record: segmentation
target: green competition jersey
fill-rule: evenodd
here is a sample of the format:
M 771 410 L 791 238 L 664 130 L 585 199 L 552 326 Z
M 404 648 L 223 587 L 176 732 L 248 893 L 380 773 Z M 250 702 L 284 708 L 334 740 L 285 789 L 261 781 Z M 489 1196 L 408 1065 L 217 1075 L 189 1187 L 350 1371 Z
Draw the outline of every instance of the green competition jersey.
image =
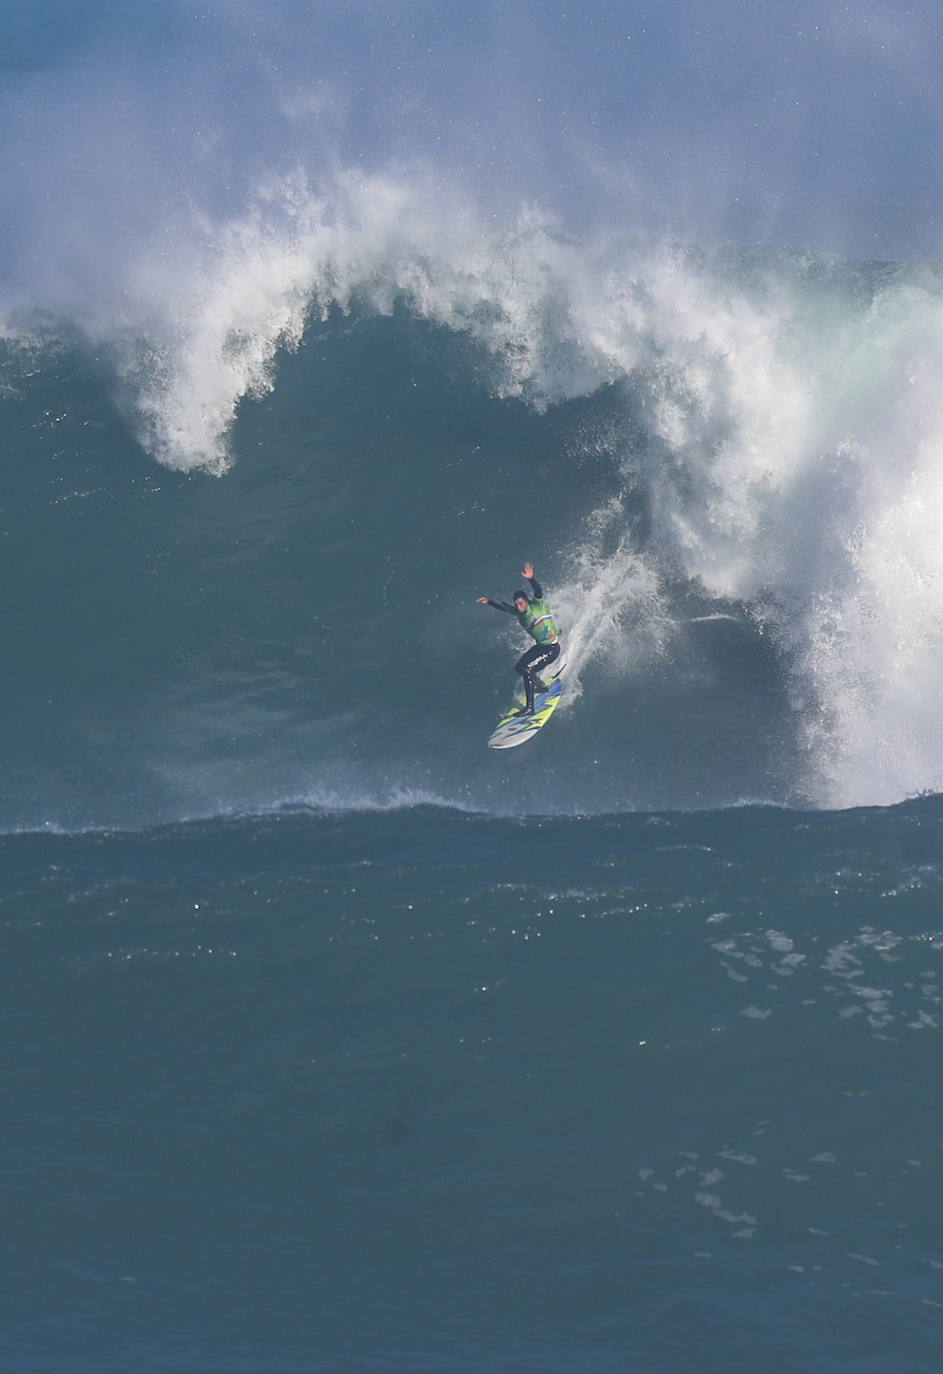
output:
M 551 644 L 557 641 L 558 632 L 552 615 L 545 601 L 541 597 L 530 602 L 524 613 L 518 613 L 518 620 L 524 630 L 540 644 Z

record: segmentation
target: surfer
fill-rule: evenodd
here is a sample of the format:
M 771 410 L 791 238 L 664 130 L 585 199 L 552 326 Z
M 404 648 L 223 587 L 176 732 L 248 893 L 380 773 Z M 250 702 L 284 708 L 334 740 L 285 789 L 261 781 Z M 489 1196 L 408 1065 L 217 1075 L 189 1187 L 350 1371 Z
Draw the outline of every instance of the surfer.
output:
M 543 592 L 534 574 L 533 565 L 529 562 L 524 565 L 522 576 L 529 581 L 534 596 L 530 599 L 522 589 L 514 593 L 512 604 L 483 597 L 478 598 L 478 604 L 487 604 L 501 611 L 516 615 L 522 628 L 535 640 L 535 645 L 524 653 L 515 666 L 522 677 L 525 691 L 525 704 L 520 714 L 533 714 L 535 693 L 549 690 L 538 674 L 558 658 L 561 650 L 558 633 L 552 615 L 543 598 Z

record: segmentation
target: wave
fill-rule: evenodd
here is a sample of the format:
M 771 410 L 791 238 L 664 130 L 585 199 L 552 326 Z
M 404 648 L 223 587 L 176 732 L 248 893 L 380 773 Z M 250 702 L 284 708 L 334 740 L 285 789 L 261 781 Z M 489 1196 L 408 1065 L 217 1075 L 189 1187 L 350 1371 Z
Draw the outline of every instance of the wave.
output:
M 399 83 L 358 127 L 343 79 L 326 75 L 348 19 L 331 9 L 317 80 L 266 27 L 255 49 L 239 46 L 259 17 L 250 5 L 208 11 L 205 51 L 173 10 L 164 67 L 147 56 L 157 11 L 135 18 L 130 70 L 98 31 L 55 72 L 28 70 L 2 89 L 12 137 L 4 155 L 17 209 L 7 230 L 11 264 L 0 284 L 5 396 L 21 397 L 33 372 L 58 378 L 63 348 L 83 351 L 148 459 L 188 479 L 283 484 L 259 516 L 270 536 L 233 514 L 228 533 L 265 553 L 300 530 L 328 545 L 331 529 L 305 513 L 334 500 L 343 482 L 319 441 L 320 479 L 310 476 L 301 439 L 293 462 L 253 479 L 259 449 L 302 433 L 302 394 L 346 336 L 353 341 L 342 400 L 321 391 L 316 425 L 351 463 L 354 406 L 394 410 L 407 383 L 385 379 L 371 352 L 374 323 L 388 326 L 381 347 L 413 349 L 413 388 L 450 392 L 466 426 L 461 458 L 436 460 L 441 433 L 410 413 L 423 464 L 404 479 L 437 499 L 426 517 L 447 527 L 461 586 L 510 557 L 533 556 L 546 571 L 569 644 L 572 677 L 551 764 L 525 764 L 523 780 L 503 781 L 460 767 L 444 712 L 433 727 L 407 704 L 393 741 L 374 725 L 384 658 L 367 656 L 346 697 L 334 675 L 360 659 L 353 632 L 328 621 L 338 652 L 314 666 L 332 729 L 318 739 L 317 787 L 351 805 L 357 797 L 448 796 L 474 808 L 526 807 L 591 809 L 728 804 L 742 795 L 836 807 L 885 803 L 943 787 L 936 707 L 943 628 L 943 568 L 935 524 L 943 480 L 943 418 L 936 380 L 943 357 L 943 284 L 937 267 L 724 241 L 711 214 L 697 237 L 683 214 L 651 214 L 644 179 L 629 169 L 614 188 L 608 148 L 592 159 L 597 186 L 580 216 L 560 214 L 544 186 L 514 183 L 510 153 L 499 177 L 438 153 L 415 109 L 446 110 L 440 86 L 411 107 Z M 161 710 L 190 714 L 148 764 L 175 814 L 224 812 L 305 795 L 313 763 L 292 703 L 304 675 L 284 665 L 298 624 L 280 630 L 279 666 L 263 689 L 255 664 L 269 653 L 261 610 L 238 646 L 189 655 L 194 691 L 160 685 Z M 550 546 L 509 552 L 515 525 L 491 504 L 486 534 L 456 466 L 476 458 L 485 490 L 532 481 L 533 465 L 512 448 L 554 444 L 537 459 L 553 476 L 545 519 L 527 527 Z M 263 740 L 287 723 L 298 767 L 284 759 L 263 781 L 225 755 L 193 765 L 181 740 L 212 737 L 223 660 L 233 688 L 223 708 L 234 738 Z M 58 175 L 57 196 L 39 192 L 17 171 L 42 91 L 41 129 L 51 130 L 76 92 L 92 88 L 75 132 L 50 140 L 40 154 L 44 188 Z M 448 650 L 405 631 L 404 698 L 412 701 L 448 660 Z M 332 596 L 377 544 L 377 527 L 363 520 L 321 570 Z M 401 513 L 403 536 L 382 534 L 389 568 L 412 559 L 416 579 L 435 576 L 418 547 L 419 523 Z M 493 405 L 529 417 L 485 454 L 480 441 Z M 349 477 L 363 512 L 386 455 Z M 187 584 L 205 580 L 208 540 L 188 546 Z M 356 756 L 357 715 L 370 723 L 372 760 Z M 293 601 L 301 554 L 271 594 Z M 242 82 L 257 100 L 262 122 L 233 102 Z M 103 727 L 86 716 L 81 733 L 97 749 Z M 178 101 L 179 126 L 166 122 L 168 88 Z M 302 22 L 297 7 L 285 5 L 288 38 Z M 284 396 L 278 431 L 263 425 Z M 229 67 L 213 61 L 221 52 L 245 54 Z M 358 572 L 353 601 L 370 597 Z
M 108 341 L 143 443 L 159 461 L 184 471 L 228 472 L 239 406 L 278 385 L 279 363 L 333 317 L 411 316 L 465 336 L 473 344 L 475 381 L 496 398 L 521 401 L 537 414 L 595 396 L 598 405 L 568 440 L 575 481 L 586 464 L 609 469 L 608 493 L 595 509 L 564 531 L 565 558 L 554 596 L 569 631 L 576 697 L 587 665 L 602 663 L 628 679 L 671 657 L 685 632 L 679 608 L 686 586 L 774 646 L 801 744 L 803 797 L 827 806 L 888 802 L 943 785 L 936 712 L 943 616 L 943 569 L 934 516 L 941 500 L 943 420 L 935 380 L 943 355 L 943 292 L 935 271 L 821 259 L 628 242 L 611 234 L 577 239 L 530 213 L 511 232 L 491 233 L 453 203 L 433 214 L 429 197 L 410 184 L 348 174 L 332 207 L 294 182 L 290 192 L 216 238 L 224 246 L 194 292 L 182 275 L 174 292 L 155 286 L 167 315 L 146 332 Z M 272 229 L 289 206 L 289 230 Z

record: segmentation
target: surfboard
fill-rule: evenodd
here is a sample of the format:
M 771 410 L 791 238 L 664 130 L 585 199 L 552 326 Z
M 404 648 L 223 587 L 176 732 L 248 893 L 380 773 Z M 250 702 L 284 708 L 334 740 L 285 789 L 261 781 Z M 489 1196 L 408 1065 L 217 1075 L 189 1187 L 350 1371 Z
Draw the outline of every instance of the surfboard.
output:
M 548 691 L 535 696 L 534 713 L 530 715 L 520 715 L 519 711 L 523 703 L 522 699 L 502 718 L 488 740 L 488 746 L 497 749 L 504 749 L 516 747 L 530 739 L 547 723 L 560 701 L 563 691 L 563 684 L 559 677 L 549 684 Z

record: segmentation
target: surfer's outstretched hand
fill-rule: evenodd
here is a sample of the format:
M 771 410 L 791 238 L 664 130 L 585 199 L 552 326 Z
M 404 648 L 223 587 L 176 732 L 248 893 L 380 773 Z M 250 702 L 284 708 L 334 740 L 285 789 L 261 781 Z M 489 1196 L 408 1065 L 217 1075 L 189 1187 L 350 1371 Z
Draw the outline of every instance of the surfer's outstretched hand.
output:
M 482 596 L 477 599 L 477 604 L 487 604 L 489 598 Z
M 534 568 L 531 562 L 525 562 L 522 574 L 526 579 L 532 579 L 534 575 Z

